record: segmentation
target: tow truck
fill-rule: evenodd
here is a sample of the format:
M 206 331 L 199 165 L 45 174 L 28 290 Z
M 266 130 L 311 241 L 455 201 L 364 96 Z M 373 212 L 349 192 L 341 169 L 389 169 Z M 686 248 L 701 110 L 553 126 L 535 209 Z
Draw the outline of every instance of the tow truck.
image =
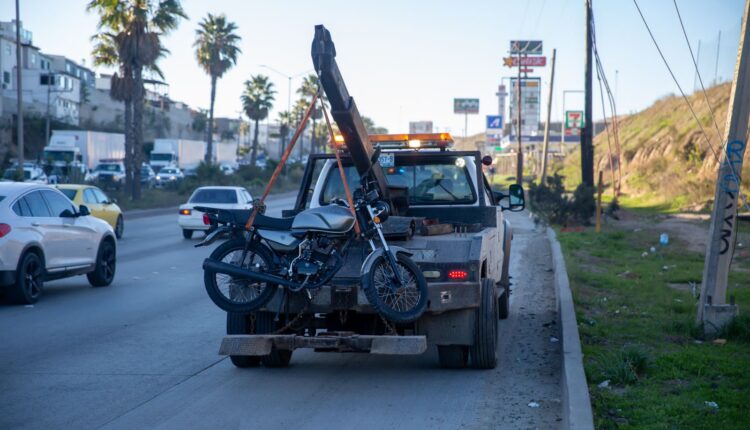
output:
M 428 281 L 429 303 L 426 311 L 414 324 L 392 325 L 373 310 L 360 288 L 360 269 L 370 249 L 363 243 L 360 252 L 350 251 L 343 268 L 306 303 L 301 299 L 283 301 L 280 292 L 262 309 L 252 314 L 227 314 L 227 334 L 220 349 L 237 367 L 252 367 L 261 364 L 274 367 L 287 367 L 295 348 L 312 348 L 320 352 L 367 352 L 375 354 L 421 354 L 431 345 L 437 346 L 440 365 L 445 368 L 494 368 L 497 364 L 497 321 L 508 317 L 510 288 L 509 261 L 513 228 L 502 212 L 524 210 L 524 194 L 521 186 L 511 185 L 507 194 L 492 190 L 483 172 L 483 166 L 491 163 L 491 157 L 484 157 L 477 151 L 454 151 L 449 133 L 368 135 L 353 98 L 349 94 L 335 60 L 336 52 L 329 31 L 319 24 L 315 29 L 312 53 L 314 66 L 331 107 L 331 113 L 341 134 L 335 140 L 349 189 L 356 188 L 361 174 L 373 171 L 381 192 L 391 203 L 392 215 L 386 223 L 388 242 L 408 250 Z M 309 157 L 294 208 L 283 211 L 285 217 L 344 198 L 345 189 L 335 154 L 314 154 Z M 381 151 L 377 163 L 373 158 L 376 144 Z

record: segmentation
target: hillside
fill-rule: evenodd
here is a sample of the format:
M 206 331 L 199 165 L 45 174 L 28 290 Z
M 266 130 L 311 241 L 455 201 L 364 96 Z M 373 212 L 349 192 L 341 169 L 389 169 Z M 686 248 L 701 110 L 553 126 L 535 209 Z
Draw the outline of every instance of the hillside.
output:
M 718 163 L 701 132 L 684 100 L 678 96 L 670 96 L 661 99 L 643 111 L 620 119 L 619 124 L 621 149 L 622 191 L 624 195 L 651 204 L 665 204 L 674 209 L 703 209 L 706 203 L 713 199 Z M 715 115 L 719 129 L 723 136 L 731 85 L 727 83 L 708 89 L 707 94 Z M 715 150 L 719 152 L 719 139 L 706 102 L 701 93 L 695 93 L 689 98 Z M 595 154 L 595 171 L 603 170 L 606 184 L 611 185 L 607 139 L 606 133 L 600 133 L 594 138 Z M 580 179 L 580 149 L 566 157 L 562 172 L 570 186 Z M 743 179 L 745 195 L 750 189 L 750 151 L 746 151 Z

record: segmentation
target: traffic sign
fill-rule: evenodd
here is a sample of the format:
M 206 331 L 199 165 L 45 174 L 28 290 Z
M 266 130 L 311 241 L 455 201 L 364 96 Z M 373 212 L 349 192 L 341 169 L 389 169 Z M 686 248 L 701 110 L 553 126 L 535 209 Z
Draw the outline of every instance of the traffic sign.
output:
M 571 129 L 580 129 L 584 127 L 584 120 L 583 111 L 565 111 L 565 127 Z
M 479 99 L 454 98 L 454 114 L 479 114 Z
M 542 55 L 542 41 L 515 40 L 510 42 L 510 54 L 513 55 L 525 54 L 532 55 Z
M 487 115 L 486 118 L 486 134 L 490 135 L 495 134 L 501 134 L 503 127 L 503 119 L 502 115 Z
M 530 57 L 520 57 L 520 65 L 523 67 L 546 67 L 546 56 L 534 56 Z M 519 64 L 519 57 L 503 57 L 503 65 L 507 67 L 517 67 Z

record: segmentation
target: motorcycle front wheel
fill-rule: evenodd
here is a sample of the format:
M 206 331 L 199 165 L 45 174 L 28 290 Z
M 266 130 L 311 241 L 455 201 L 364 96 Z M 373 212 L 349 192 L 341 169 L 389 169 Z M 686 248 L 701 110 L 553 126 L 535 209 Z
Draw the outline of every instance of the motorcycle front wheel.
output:
M 277 289 L 276 285 L 245 278 L 236 278 L 229 275 L 208 270 L 204 270 L 204 282 L 208 295 L 215 304 L 224 311 L 238 313 L 248 313 L 258 310 L 270 300 Z M 236 238 L 227 241 L 215 249 L 208 258 L 221 262 L 258 272 L 269 272 L 272 267 L 272 259 L 269 252 L 264 246 L 257 244 L 246 245 L 246 241 L 241 238 Z
M 425 311 L 428 299 L 428 292 L 426 280 L 417 266 L 409 257 L 403 254 L 396 254 L 396 264 L 403 283 L 398 285 L 389 259 L 384 255 L 378 256 L 371 268 L 362 278 L 362 287 L 368 300 L 375 310 L 389 321 L 397 323 L 409 323 L 418 319 Z

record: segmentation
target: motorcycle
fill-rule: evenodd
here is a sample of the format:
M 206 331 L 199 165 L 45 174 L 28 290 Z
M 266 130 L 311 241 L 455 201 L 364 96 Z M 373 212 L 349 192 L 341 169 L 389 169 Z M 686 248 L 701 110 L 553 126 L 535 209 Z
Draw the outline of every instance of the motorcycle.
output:
M 205 286 L 209 296 L 216 305 L 227 312 L 248 313 L 259 310 L 270 301 L 277 290 L 282 288 L 282 294 L 300 293 L 312 301 L 312 292 L 329 282 L 342 267 L 347 255 L 355 241 L 366 240 L 372 250 L 363 262 L 360 273 L 361 286 L 370 304 L 384 318 L 395 323 L 408 323 L 417 320 L 426 309 L 428 298 L 427 284 L 421 271 L 410 257 L 411 253 L 405 249 L 389 245 L 384 237 L 382 224 L 390 214 L 390 205 L 381 198 L 370 169 L 361 177 L 360 186 L 353 194 L 354 216 L 346 200 L 334 200 L 328 205 L 305 210 L 291 218 L 276 218 L 265 216 L 263 208 L 259 208 L 251 228 L 247 231 L 245 223 L 252 213 L 246 210 L 229 210 L 200 207 L 194 209 L 206 213 L 214 229 L 199 246 L 208 245 L 220 237 L 228 235 L 232 238 L 216 248 L 203 263 Z M 372 165 L 378 161 L 380 151 L 378 147 L 372 158 Z M 355 217 L 362 229 L 359 235 L 354 231 Z

